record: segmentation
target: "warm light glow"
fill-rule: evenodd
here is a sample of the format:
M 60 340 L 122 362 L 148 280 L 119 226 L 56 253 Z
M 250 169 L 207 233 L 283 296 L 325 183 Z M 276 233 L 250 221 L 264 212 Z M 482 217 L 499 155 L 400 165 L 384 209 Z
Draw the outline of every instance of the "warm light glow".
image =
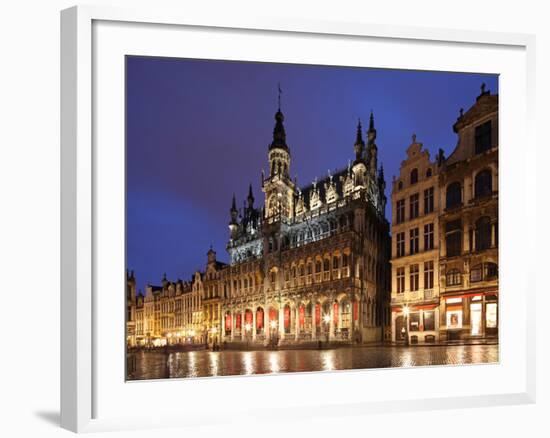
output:
M 408 306 L 406 306 L 403 308 L 403 312 L 406 317 L 408 317 L 410 312 L 410 310 Z
M 277 327 L 277 322 L 275 320 L 271 320 L 273 321 L 270 321 L 270 326 L 273 330 L 274 329 Z
M 212 333 L 215 334 L 217 333 L 217 328 L 215 327 L 213 328 L 212 329 Z
M 251 325 L 250 323 L 246 323 L 245 325 L 245 329 L 247 332 L 251 330 Z
M 172 336 L 172 333 L 168 333 L 167 336 L 169 338 L 173 337 Z
M 327 325 L 330 321 L 330 316 L 329 314 L 325 314 L 323 318 L 324 321 Z

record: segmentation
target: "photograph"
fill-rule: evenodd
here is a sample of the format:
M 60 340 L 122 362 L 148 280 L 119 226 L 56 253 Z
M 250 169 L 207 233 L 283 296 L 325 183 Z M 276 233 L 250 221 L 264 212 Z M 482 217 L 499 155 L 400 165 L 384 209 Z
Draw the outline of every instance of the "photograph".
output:
M 125 243 L 126 259 L 125 322 L 126 380 L 194 378 L 427 366 L 459 366 L 499 363 L 499 159 L 499 74 L 409 70 L 330 65 L 295 64 L 125 55 Z

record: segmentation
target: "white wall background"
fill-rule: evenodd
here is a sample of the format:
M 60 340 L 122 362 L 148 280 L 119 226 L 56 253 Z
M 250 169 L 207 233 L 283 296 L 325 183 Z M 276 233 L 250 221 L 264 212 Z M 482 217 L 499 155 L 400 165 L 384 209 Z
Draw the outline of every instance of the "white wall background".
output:
M 59 79 L 59 10 L 73 5 L 73 1 L 57 0 L 2 3 L 0 18 L 0 266 L 1 281 L 0 290 L 0 436 L 60 436 L 71 434 L 58 428 L 59 410 Z M 537 111 L 539 200 L 548 199 L 548 185 L 544 178 L 544 167 L 550 157 L 543 133 L 550 116 L 548 108 L 550 71 L 550 29 L 547 22 L 549 14 L 544 10 L 545 2 L 528 0 L 512 2 L 462 0 L 454 2 L 432 1 L 351 1 L 316 1 L 280 0 L 264 2 L 239 0 L 202 2 L 157 0 L 157 7 L 193 7 L 230 17 L 245 12 L 250 14 L 306 17 L 317 19 L 397 24 L 532 33 L 537 34 Z M 538 318 L 538 401 L 536 405 L 525 406 L 367 416 L 361 418 L 319 419 L 281 424 L 277 418 L 263 430 L 247 430 L 246 425 L 231 426 L 221 430 L 206 426 L 203 430 L 183 431 L 169 430 L 113 433 L 108 436 L 169 436 L 185 433 L 207 436 L 352 436 L 442 436 L 446 437 L 547 436 L 550 401 L 548 346 L 550 342 L 544 317 L 550 304 L 543 278 L 546 267 L 548 239 L 542 232 L 548 207 L 541 203 L 538 208 L 540 237 L 538 257 L 532 256 L 533 262 L 538 264 L 539 279 L 537 308 Z M 95 1 L 100 4 L 140 5 L 152 1 Z

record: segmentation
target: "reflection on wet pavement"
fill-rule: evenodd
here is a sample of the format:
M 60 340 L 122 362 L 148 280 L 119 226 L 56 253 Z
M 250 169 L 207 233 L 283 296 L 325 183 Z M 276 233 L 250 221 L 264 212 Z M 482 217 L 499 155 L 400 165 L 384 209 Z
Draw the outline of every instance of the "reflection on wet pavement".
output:
M 201 351 L 163 353 L 150 351 L 135 352 L 135 371 L 129 380 L 168 378 L 219 376 L 263 374 L 308 371 L 325 371 L 355 369 L 403 367 L 434 365 L 454 365 L 498 362 L 498 345 L 456 345 L 454 346 L 417 346 L 408 348 L 387 346 L 342 348 L 327 350 L 238 351 L 223 351 L 219 352 Z

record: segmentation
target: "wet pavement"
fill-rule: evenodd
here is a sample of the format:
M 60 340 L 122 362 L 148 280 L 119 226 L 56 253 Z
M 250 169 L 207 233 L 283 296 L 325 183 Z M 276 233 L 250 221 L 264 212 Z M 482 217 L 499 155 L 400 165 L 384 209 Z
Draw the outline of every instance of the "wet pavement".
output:
M 325 350 L 235 351 L 212 352 L 208 351 L 174 352 L 168 353 L 153 351 L 138 351 L 129 355 L 130 371 L 129 380 L 240 375 L 265 374 L 310 371 L 326 371 L 356 369 L 404 367 L 439 365 L 455 365 L 489 363 L 499 362 L 498 345 L 454 345 L 452 346 L 416 346 L 412 347 L 392 346 L 376 346 L 341 348 Z

